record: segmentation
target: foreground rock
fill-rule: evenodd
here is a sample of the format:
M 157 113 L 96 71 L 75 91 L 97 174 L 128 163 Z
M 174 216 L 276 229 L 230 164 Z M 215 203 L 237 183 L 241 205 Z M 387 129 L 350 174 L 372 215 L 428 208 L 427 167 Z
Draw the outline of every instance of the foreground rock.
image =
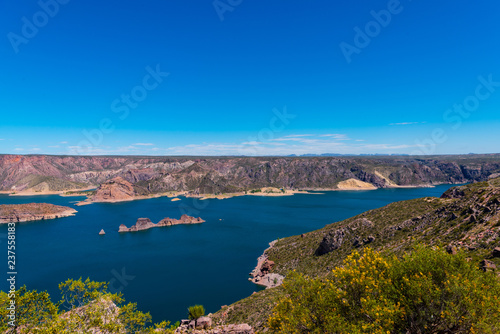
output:
M 29 203 L 31 204 L 7 205 L 0 205 L 0 224 L 4 223 L 33 221 L 53 219 L 71 216 L 74 216 L 77 211 L 69 207 L 60 206 L 44 203 Z
M 129 228 L 123 224 L 119 226 L 119 232 L 134 232 L 138 231 L 145 230 L 155 227 L 160 227 L 177 225 L 188 224 L 186 225 L 193 224 L 200 224 L 206 221 L 199 217 L 197 218 L 186 215 L 182 215 L 180 219 L 165 218 L 156 224 L 152 223 L 149 218 L 139 218 L 135 224 Z
M 274 262 L 269 260 L 266 252 L 272 248 L 277 241 L 276 241 L 271 242 L 269 248 L 265 250 L 263 255 L 258 258 L 258 262 L 256 268 L 249 274 L 253 277 L 248 279 L 258 285 L 263 286 L 267 288 L 273 288 L 278 286 L 282 284 L 285 276 L 275 273 L 271 273 L 272 270 L 275 264 Z
M 210 318 L 206 317 L 199 318 L 201 319 L 191 321 L 187 320 L 182 321 L 181 326 L 176 329 L 175 334 L 236 334 L 253 334 L 255 333 L 252 327 L 247 324 L 236 324 L 221 326 L 217 326 L 210 329 L 212 321 Z

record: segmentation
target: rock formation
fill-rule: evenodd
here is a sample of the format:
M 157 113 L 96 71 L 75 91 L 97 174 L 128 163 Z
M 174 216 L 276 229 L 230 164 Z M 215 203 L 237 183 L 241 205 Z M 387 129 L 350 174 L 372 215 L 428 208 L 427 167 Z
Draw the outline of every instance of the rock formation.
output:
M 269 260 L 266 252 L 272 248 L 276 242 L 275 240 L 269 244 L 271 246 L 265 250 L 263 255 L 258 258 L 258 262 L 256 267 L 250 274 L 251 278 L 248 279 L 255 284 L 263 286 L 267 288 L 273 288 L 278 286 L 282 284 L 285 276 L 275 273 L 271 272 L 275 264 L 274 262 Z
M 329 232 L 323 239 L 319 245 L 316 251 L 316 255 L 320 256 L 334 251 L 342 247 L 342 246 L 347 238 L 349 240 L 349 244 L 356 248 L 370 243 L 374 241 L 375 237 L 371 235 L 365 237 L 361 237 L 356 231 L 359 229 L 373 228 L 374 224 L 369 220 L 365 218 L 359 218 L 352 223 L 348 226 L 342 227 Z
M 105 232 L 102 228 L 101 231 L 100 230 L 99 235 L 105 235 Z
M 8 205 L 0 205 L 0 223 L 22 222 L 53 219 L 71 216 L 74 216 L 77 211 L 69 207 L 60 206 L 44 203 L 29 203 L 31 204 Z
M 116 177 L 112 179 L 107 181 L 97 188 L 96 193 L 89 198 L 93 202 L 113 202 L 131 200 L 138 194 L 133 185 L 129 182 L 125 180 L 121 177 Z
M 196 218 L 183 214 L 179 220 L 175 219 L 168 218 L 168 217 L 161 220 L 157 225 L 160 226 L 170 226 L 184 224 L 196 224 L 206 222 L 200 218 L 201 217 Z
M 122 224 L 119 227 L 119 232 L 134 232 L 138 231 L 145 230 L 155 227 L 160 227 L 177 225 L 186 224 L 199 224 L 205 222 L 204 220 L 199 217 L 197 218 L 183 214 L 180 219 L 176 219 L 166 218 L 162 219 L 159 223 L 155 224 L 151 222 L 150 218 L 139 218 L 135 224 L 128 229 L 126 225 Z
M 196 320 L 182 320 L 180 326 L 175 330 L 175 334 L 241 334 L 253 334 L 255 333 L 252 327 L 247 324 L 238 324 L 224 325 L 212 327 L 212 322 L 211 318 L 207 317 L 202 317 Z

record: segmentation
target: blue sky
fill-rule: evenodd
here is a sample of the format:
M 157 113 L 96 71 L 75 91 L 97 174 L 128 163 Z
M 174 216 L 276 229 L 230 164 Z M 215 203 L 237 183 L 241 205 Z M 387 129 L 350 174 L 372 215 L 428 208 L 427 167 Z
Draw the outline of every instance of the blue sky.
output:
M 192 155 L 269 155 L 320 153 L 389 153 L 424 154 L 487 153 L 499 152 L 500 129 L 500 30 L 498 26 L 499 2 L 495 0 L 442 2 L 423 0 L 334 2 L 328 1 L 192 0 L 106 1 L 46 0 L 26 2 L 7 0 L 0 3 L 0 114 L 0 153 Z

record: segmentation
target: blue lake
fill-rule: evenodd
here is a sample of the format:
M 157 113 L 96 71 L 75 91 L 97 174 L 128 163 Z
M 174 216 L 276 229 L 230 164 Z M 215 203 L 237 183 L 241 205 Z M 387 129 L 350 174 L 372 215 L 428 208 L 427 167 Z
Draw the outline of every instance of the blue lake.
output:
M 392 202 L 428 196 L 439 196 L 452 185 L 440 185 L 433 188 L 382 189 L 369 191 L 331 191 L 316 195 L 303 194 L 281 197 L 267 197 L 247 196 L 221 200 L 200 201 L 189 197 L 173 203 L 168 197 L 112 204 L 99 204 L 77 207 L 73 204 L 83 198 L 73 197 L 46 196 L 12 197 L 0 194 L 0 204 L 13 204 L 42 202 L 75 207 L 78 212 L 75 217 L 18 224 L 16 229 L 17 285 L 26 284 L 30 289 L 47 290 L 55 300 L 59 299 L 58 283 L 70 278 L 88 277 L 97 281 L 111 281 L 111 290 L 123 292 L 127 301 L 137 302 L 139 309 L 151 312 L 154 321 L 169 320 L 175 321 L 186 317 L 187 306 L 203 303 L 208 312 L 215 312 L 223 305 L 227 305 L 250 295 L 260 289 L 248 281 L 248 273 L 256 266 L 256 260 L 272 240 L 311 231 L 371 209 L 377 208 Z M 184 213 L 205 219 L 205 223 L 191 226 L 187 225 L 157 228 L 139 232 L 118 234 L 119 224 L 132 226 L 140 216 L 149 218 L 155 223 L 165 217 L 178 218 Z M 7 273 L 6 243 L 7 226 L 3 225 L 0 229 L 0 258 Z M 5 291 L 7 287 L 6 279 L 1 279 L 0 289 Z M 106 231 L 105 237 L 97 234 L 102 228 Z

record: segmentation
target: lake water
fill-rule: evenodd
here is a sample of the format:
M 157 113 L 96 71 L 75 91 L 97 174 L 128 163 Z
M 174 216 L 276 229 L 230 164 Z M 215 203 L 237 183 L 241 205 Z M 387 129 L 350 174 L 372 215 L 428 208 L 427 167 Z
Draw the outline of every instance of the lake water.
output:
M 168 197 L 112 204 L 101 203 L 78 207 L 73 204 L 82 198 L 53 196 L 10 197 L 0 194 L 0 204 L 13 204 L 43 202 L 74 207 L 79 213 L 74 217 L 18 224 L 16 229 L 17 285 L 26 284 L 29 289 L 47 290 L 56 301 L 60 298 L 58 284 L 69 278 L 89 277 L 97 281 L 112 281 L 112 291 L 122 291 L 127 301 L 137 302 L 139 309 L 151 312 L 154 321 L 158 322 L 164 319 L 176 321 L 186 317 L 187 307 L 196 304 L 203 304 L 208 312 L 215 312 L 223 305 L 228 305 L 260 289 L 248 281 L 248 273 L 255 267 L 257 259 L 272 240 L 311 231 L 371 209 L 377 208 L 392 202 L 428 196 L 439 196 L 452 185 L 441 185 L 434 188 L 383 189 L 368 191 L 332 191 L 319 195 L 300 194 L 282 197 L 265 197 L 247 196 L 221 200 L 200 201 L 189 197 L 173 203 Z M 184 213 L 205 219 L 203 224 L 156 228 L 141 232 L 118 234 L 119 224 L 132 226 L 140 216 L 149 218 L 155 223 L 165 217 L 178 218 Z M 0 229 L 0 256 L 4 269 L 7 264 L 7 225 L 2 225 Z M 5 291 L 7 287 L 6 279 L 1 279 L 0 289 Z M 97 235 L 102 228 L 106 231 L 105 237 Z

